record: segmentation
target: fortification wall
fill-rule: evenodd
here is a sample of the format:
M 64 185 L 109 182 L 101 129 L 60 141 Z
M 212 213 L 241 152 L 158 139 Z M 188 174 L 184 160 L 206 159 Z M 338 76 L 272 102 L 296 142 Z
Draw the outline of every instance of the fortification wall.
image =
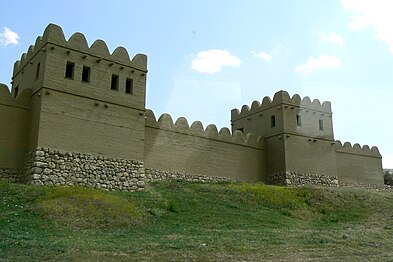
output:
M 29 104 L 30 94 L 28 91 L 23 92 L 15 99 L 13 98 L 6 85 L 0 84 L 0 161 L 0 179 L 6 179 L 14 181 L 18 180 L 20 176 L 20 171 L 23 167 L 23 164 L 26 151 L 26 143 L 28 131 L 28 124 L 30 109 L 30 102 Z
M 246 181 L 263 181 L 265 178 L 265 152 L 263 141 L 250 134 L 244 137 L 242 133 L 238 131 L 231 135 L 229 129 L 223 128 L 219 133 L 215 125 L 209 125 L 205 130 L 200 122 L 194 122 L 190 128 L 185 118 L 179 118 L 174 125 L 172 118 L 166 114 L 162 115 L 157 121 L 152 111 L 147 110 L 146 115 L 145 146 L 145 167 L 149 169 L 165 171 L 171 173 L 194 174 L 201 174 L 212 177 L 222 177 Z
M 269 184 L 284 186 L 299 186 L 310 185 L 321 186 L 338 187 L 339 185 L 338 177 L 333 175 L 325 175 L 309 173 L 299 172 L 294 172 L 285 171 L 279 172 L 271 175 L 268 180 Z
M 331 103 L 328 101 L 321 103 L 317 98 L 312 101 L 307 96 L 302 99 L 298 94 L 293 95 L 292 98 L 289 96 L 288 92 L 282 90 L 275 93 L 275 94 L 272 100 L 268 95 L 264 97 L 261 104 L 259 101 L 254 101 L 251 106 L 251 108 L 247 105 L 243 105 L 240 112 L 238 109 L 233 109 L 231 112 L 231 119 L 235 120 L 253 115 L 272 107 L 275 107 L 283 105 L 298 107 L 309 109 L 321 112 L 331 112 Z
M 74 33 L 67 41 L 60 26 L 50 24 L 45 30 L 43 36 L 37 38 L 35 45 L 30 46 L 28 50 L 14 66 L 13 81 L 14 90 L 31 90 L 32 96 L 32 110 L 28 143 L 28 150 L 34 150 L 38 147 L 64 150 L 70 152 L 78 152 L 137 160 L 143 160 L 144 138 L 144 121 L 147 65 L 147 56 L 138 53 L 131 61 L 127 51 L 122 47 L 118 47 L 111 55 L 104 41 L 100 40 L 95 41 L 90 48 L 84 35 L 80 33 Z
M 50 23 L 45 30 L 43 35 L 37 38 L 35 45 L 31 45 L 28 51 L 21 56 L 21 59 L 14 64 L 14 69 L 13 78 L 15 86 L 19 85 L 23 88 L 28 87 L 33 89 L 33 94 L 43 87 L 50 88 L 65 92 L 70 92 L 76 95 L 89 97 L 94 99 L 108 101 L 144 110 L 146 77 L 147 69 L 147 55 L 137 54 L 131 61 L 125 48 L 121 47 L 116 48 L 112 54 L 110 54 L 107 46 L 103 40 L 97 40 L 89 47 L 86 39 L 84 35 L 80 33 L 75 33 L 67 41 L 62 30 L 59 26 Z M 132 91 L 129 96 L 124 96 L 125 90 L 126 79 L 132 80 Z M 111 79 L 112 75 L 118 76 L 117 90 L 111 90 Z M 65 77 L 65 73 L 68 62 L 73 64 L 73 68 L 72 73 L 69 77 Z M 82 81 L 83 67 L 90 69 L 87 75 L 87 81 Z M 38 63 L 40 63 L 40 70 L 37 70 Z
M 334 144 L 330 141 L 294 135 L 287 135 L 283 138 L 285 141 L 286 156 L 285 154 L 286 170 L 296 172 L 315 174 L 318 174 L 324 176 L 335 176 L 337 173 L 336 160 L 336 156 L 334 148 Z
M 376 184 L 379 185 L 384 185 L 382 163 L 382 157 L 377 147 L 370 147 L 366 145 L 362 147 L 358 144 L 351 145 L 348 141 L 343 144 L 339 141 L 336 141 L 335 146 L 337 169 L 337 173 L 340 183 Z
M 144 137 L 144 116 L 137 110 L 119 105 L 107 103 L 99 102 L 95 100 L 53 90 L 43 91 L 40 112 L 38 142 L 38 147 L 50 148 L 56 150 L 63 150 L 69 152 L 75 152 L 88 153 L 96 155 L 103 155 L 112 158 L 120 158 L 143 161 Z
M 83 186 L 93 188 L 108 190 L 136 191 L 143 190 L 145 186 L 145 177 L 143 163 L 144 162 L 118 158 L 110 158 L 103 156 L 97 156 L 90 154 L 85 154 L 74 152 L 59 151 L 46 148 L 38 148 L 30 152 L 28 161 L 29 165 L 26 175 L 30 184 L 37 185 L 62 186 Z
M 304 136 L 329 140 L 333 140 L 333 131 L 331 105 L 329 101 L 321 102 L 317 99 L 311 100 L 307 96 L 302 99 L 296 94 L 291 97 L 286 91 L 279 91 L 274 95 L 273 99 L 267 96 L 263 99 L 261 104 L 259 101 L 254 101 L 251 106 L 243 105 L 240 111 L 234 108 L 231 112 L 232 130 L 243 129 L 245 133 L 252 133 L 268 137 L 284 133 L 303 135 Z M 276 118 L 273 126 L 272 117 Z M 322 126 L 319 125 L 321 120 Z

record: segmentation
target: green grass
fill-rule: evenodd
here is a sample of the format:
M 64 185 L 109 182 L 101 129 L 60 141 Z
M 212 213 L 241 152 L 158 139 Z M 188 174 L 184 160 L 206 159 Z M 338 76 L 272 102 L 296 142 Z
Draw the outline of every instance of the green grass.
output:
M 324 261 L 393 261 L 393 193 L 344 188 L 320 188 L 308 187 L 290 188 L 242 183 L 214 183 L 158 182 L 152 184 L 146 191 L 134 193 L 110 192 L 74 187 L 63 188 L 27 186 L 18 184 L 0 183 L 0 261 L 211 261 L 313 260 Z

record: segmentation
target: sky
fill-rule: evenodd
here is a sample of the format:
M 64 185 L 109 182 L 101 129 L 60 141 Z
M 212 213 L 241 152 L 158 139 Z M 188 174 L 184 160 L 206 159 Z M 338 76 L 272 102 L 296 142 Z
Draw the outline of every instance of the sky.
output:
M 97 39 L 104 39 L 111 52 L 118 46 L 125 47 L 132 58 L 137 52 L 148 55 L 148 74 L 146 107 L 154 110 L 157 119 L 164 112 L 169 113 L 175 121 L 180 116 L 187 117 L 189 124 L 199 119 L 206 126 L 212 123 L 219 127 L 230 127 L 230 110 L 257 100 L 261 102 L 264 96 L 272 97 L 278 90 L 287 90 L 291 96 L 295 94 L 332 103 L 334 131 L 335 139 L 363 145 L 377 146 L 383 156 L 383 168 L 393 168 L 393 140 L 391 134 L 393 130 L 393 0 L 245 0 L 206 0 L 190 1 L 172 0 L 118 1 L 89 0 L 47 1 L 0 0 L 0 82 L 10 86 L 13 65 L 51 22 L 61 26 L 67 39 L 75 32 L 83 32 L 90 45 Z

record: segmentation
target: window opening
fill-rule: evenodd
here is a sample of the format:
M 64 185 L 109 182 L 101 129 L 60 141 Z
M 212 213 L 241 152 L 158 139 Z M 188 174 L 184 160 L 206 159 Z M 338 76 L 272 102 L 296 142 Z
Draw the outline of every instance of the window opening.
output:
M 90 67 L 83 66 L 82 75 L 82 81 L 85 82 L 90 82 Z
M 242 131 L 240 132 L 244 133 L 244 128 L 238 128 L 237 130 Z
M 126 82 L 125 93 L 129 94 L 133 94 L 134 93 L 133 86 L 133 81 L 132 79 L 128 79 L 127 77 Z
M 117 75 L 112 75 L 111 82 L 111 90 L 118 90 L 119 76 Z
M 36 81 L 39 77 L 40 71 L 40 63 L 38 63 L 36 69 L 36 74 L 35 79 Z
M 19 91 L 19 86 L 16 86 L 14 90 L 14 97 L 15 99 L 18 95 Z
M 319 120 L 319 129 L 320 131 L 324 130 L 323 121 L 324 120 Z
M 75 78 L 74 77 L 74 70 L 75 64 L 71 62 L 67 62 L 66 66 L 65 77 L 71 79 Z
M 302 120 L 300 115 L 297 115 L 296 118 L 297 127 L 298 125 L 299 127 L 302 126 Z
M 276 119 L 274 114 L 272 117 L 271 115 L 271 127 L 275 127 L 276 125 Z

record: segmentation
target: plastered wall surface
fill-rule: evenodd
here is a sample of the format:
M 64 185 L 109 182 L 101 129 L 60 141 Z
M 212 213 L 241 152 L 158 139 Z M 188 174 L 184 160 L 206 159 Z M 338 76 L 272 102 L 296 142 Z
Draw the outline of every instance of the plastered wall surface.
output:
M 28 100 L 29 92 L 25 92 L 16 99 L 13 98 L 8 90 L 8 87 L 4 85 L 0 85 L 0 159 L 0 168 L 8 168 L 16 170 L 20 169 L 23 164 L 26 151 L 27 136 L 28 130 L 28 119 L 30 111 Z
M 295 172 L 301 172 L 313 174 L 328 175 L 332 176 L 337 173 L 335 148 L 333 143 L 329 141 L 315 139 L 310 139 L 302 136 L 290 135 L 289 137 L 285 136 L 286 160 L 286 169 Z
M 97 155 L 104 155 L 110 157 L 118 157 L 137 160 L 143 160 L 144 138 L 144 116 L 140 114 L 138 110 L 114 104 L 98 102 L 93 99 L 89 99 L 65 93 L 50 90 L 48 95 L 44 90 L 42 97 L 42 103 L 40 121 L 40 131 L 38 141 L 38 146 L 47 148 L 60 149 L 71 152 L 91 153 Z
M 164 114 L 157 120 L 152 111 L 145 108 L 146 95 L 147 55 L 137 54 L 131 59 L 125 48 L 119 47 L 110 53 L 104 41 L 98 39 L 90 46 L 82 33 L 75 33 L 67 41 L 60 26 L 50 24 L 43 33 L 14 66 L 12 89 L 11 94 L 6 85 L 0 85 L 0 177 L 18 182 L 17 175 L 34 184 L 45 184 L 54 185 L 77 182 L 86 185 L 106 185 L 110 188 L 133 190 L 144 187 L 144 182 L 156 179 L 184 179 L 198 181 L 223 181 L 227 180 L 264 181 L 280 180 L 284 184 L 287 179 L 293 184 L 311 183 L 314 179 L 317 184 L 337 185 L 336 181 L 347 183 L 364 183 L 383 184 L 383 176 L 381 156 L 375 147 L 344 144 L 334 139 L 331 104 L 296 95 L 291 96 L 285 91 L 278 91 L 272 99 L 268 97 L 231 111 L 232 132 L 227 127 L 217 131 L 216 125 L 208 125 L 205 129 L 199 121 L 189 124 L 185 118 L 180 118 L 174 122 L 169 114 Z M 102 172 L 110 173 L 112 177 L 107 181 L 98 174 L 96 164 L 104 159 L 108 161 Z M 131 164 L 133 175 L 129 178 L 121 169 L 121 163 Z M 68 164 L 56 163 L 62 156 Z M 33 161 L 25 155 L 36 155 L 37 159 Z M 117 183 L 120 178 L 127 181 Z
M 353 146 L 349 143 L 345 143 L 342 145 L 340 141 L 336 141 L 336 146 L 337 172 L 340 182 L 347 183 L 377 184 L 384 184 L 383 175 L 381 177 L 381 169 L 383 173 L 381 155 L 376 147 L 370 148 L 367 146 L 363 146 L 362 149 L 358 143 Z
M 151 110 L 147 115 L 145 142 L 145 168 L 186 173 L 203 174 L 208 176 L 217 177 L 223 176 L 228 178 L 246 181 L 263 181 L 265 174 L 265 150 L 263 144 L 257 142 L 256 137 L 250 137 L 244 138 L 242 133 L 238 132 L 234 138 L 227 129 L 223 130 L 219 133 L 215 126 L 208 126 L 205 131 L 200 123 L 194 123 L 190 129 L 185 119 L 180 119 L 174 125 L 169 115 L 164 115 L 156 122 Z

